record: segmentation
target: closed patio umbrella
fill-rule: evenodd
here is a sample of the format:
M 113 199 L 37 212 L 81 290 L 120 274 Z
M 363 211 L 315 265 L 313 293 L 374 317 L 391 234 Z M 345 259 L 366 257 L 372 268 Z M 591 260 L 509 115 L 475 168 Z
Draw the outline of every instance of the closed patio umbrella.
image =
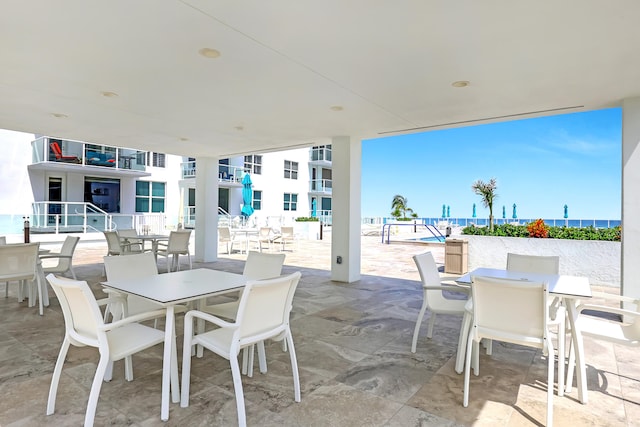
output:
M 450 206 L 447 206 L 447 218 L 451 217 L 450 216 Z
M 315 198 L 313 199 L 312 200 L 312 208 L 311 217 L 315 218 L 317 215 L 317 202 Z
M 564 218 L 567 219 L 568 217 L 568 207 L 565 203 L 564 208 Z
M 444 203 L 442 206 L 442 218 L 445 218 L 446 216 L 446 206 Z
M 243 178 L 242 182 L 243 186 L 242 192 L 243 198 L 243 205 L 241 211 L 242 215 L 248 217 L 252 215 L 254 211 L 252 204 L 253 193 L 252 186 L 252 182 L 250 178 L 250 174 L 246 173 Z
M 506 217 L 506 208 L 503 204 L 502 214 L 502 218 L 505 219 Z
M 514 202 L 513 207 L 513 212 L 512 217 L 513 219 L 517 219 L 516 209 L 516 205 Z
M 472 218 L 476 218 L 477 217 L 476 210 L 476 204 L 474 203 L 473 205 Z

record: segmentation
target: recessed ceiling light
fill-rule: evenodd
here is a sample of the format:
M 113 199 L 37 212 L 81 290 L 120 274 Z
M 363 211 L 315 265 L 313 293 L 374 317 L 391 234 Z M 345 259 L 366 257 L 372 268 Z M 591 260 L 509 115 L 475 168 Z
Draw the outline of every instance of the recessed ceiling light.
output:
M 337 105 L 336 106 L 332 106 L 329 108 L 333 111 L 342 111 L 345 109 L 341 106 Z
M 209 48 L 203 48 L 198 51 L 201 56 L 212 59 L 217 58 L 222 54 L 217 50 Z
M 244 130 L 244 126 L 240 125 L 236 126 L 235 125 L 235 129 L 239 131 L 243 131 Z
M 182 138 L 181 136 L 180 141 L 184 142 L 189 141 L 189 138 L 183 137 Z
M 56 118 L 68 118 L 68 115 L 61 113 L 52 113 L 51 115 Z
M 460 88 L 466 87 L 470 85 L 470 82 L 468 81 L 456 81 L 452 83 L 452 85 L 453 87 Z
M 117 93 L 110 91 L 102 91 L 101 94 L 102 96 L 110 98 L 118 97 L 119 96 Z

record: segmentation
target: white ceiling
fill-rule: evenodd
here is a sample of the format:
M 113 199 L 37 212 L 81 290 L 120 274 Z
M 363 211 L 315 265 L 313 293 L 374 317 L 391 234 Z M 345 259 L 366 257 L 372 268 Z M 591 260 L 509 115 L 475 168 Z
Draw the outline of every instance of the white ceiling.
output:
M 326 143 L 331 136 L 346 135 L 362 138 L 441 127 L 618 106 L 623 98 L 640 96 L 640 0 L 540 0 L 536 1 L 478 0 L 269 0 L 121 0 L 99 1 L 73 0 L 3 0 L 0 18 L 0 128 L 191 156 L 226 156 L 298 146 Z M 216 48 L 222 56 L 210 60 L 197 53 L 201 48 Z M 466 88 L 451 87 L 458 80 L 471 81 Z M 104 97 L 103 92 L 117 92 L 117 97 Z

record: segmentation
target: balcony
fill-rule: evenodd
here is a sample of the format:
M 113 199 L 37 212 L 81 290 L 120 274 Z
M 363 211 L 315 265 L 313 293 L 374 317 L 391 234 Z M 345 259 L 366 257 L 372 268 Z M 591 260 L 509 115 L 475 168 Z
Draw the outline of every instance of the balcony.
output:
M 221 185 L 226 186 L 240 186 L 245 173 L 243 166 L 234 166 L 222 163 L 218 165 L 218 180 Z M 181 163 L 182 179 L 194 179 L 196 176 L 196 161 L 190 161 Z
M 310 187 L 309 191 L 312 193 L 324 194 L 326 195 L 332 193 L 332 180 L 326 179 L 320 179 L 316 180 L 310 180 Z
M 146 162 L 147 152 L 133 149 L 121 148 L 111 146 L 91 144 L 82 142 L 46 137 L 40 137 L 32 142 L 32 167 L 39 168 L 74 169 L 86 167 L 123 171 L 138 172 L 136 175 L 144 176 L 149 175 L 146 171 Z
M 330 145 L 326 146 L 313 147 L 310 151 L 309 163 L 320 164 L 331 164 L 332 160 L 332 153 L 331 146 Z

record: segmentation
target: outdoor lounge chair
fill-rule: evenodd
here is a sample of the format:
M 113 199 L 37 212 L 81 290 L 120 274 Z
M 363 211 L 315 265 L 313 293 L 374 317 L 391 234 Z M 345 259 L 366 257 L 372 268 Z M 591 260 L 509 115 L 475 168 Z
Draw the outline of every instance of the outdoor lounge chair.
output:
M 59 142 L 51 142 L 50 145 L 55 157 L 55 160 L 59 162 L 77 163 L 81 163 L 81 160 L 76 156 L 71 156 L 63 155 L 62 151 L 58 143 Z

